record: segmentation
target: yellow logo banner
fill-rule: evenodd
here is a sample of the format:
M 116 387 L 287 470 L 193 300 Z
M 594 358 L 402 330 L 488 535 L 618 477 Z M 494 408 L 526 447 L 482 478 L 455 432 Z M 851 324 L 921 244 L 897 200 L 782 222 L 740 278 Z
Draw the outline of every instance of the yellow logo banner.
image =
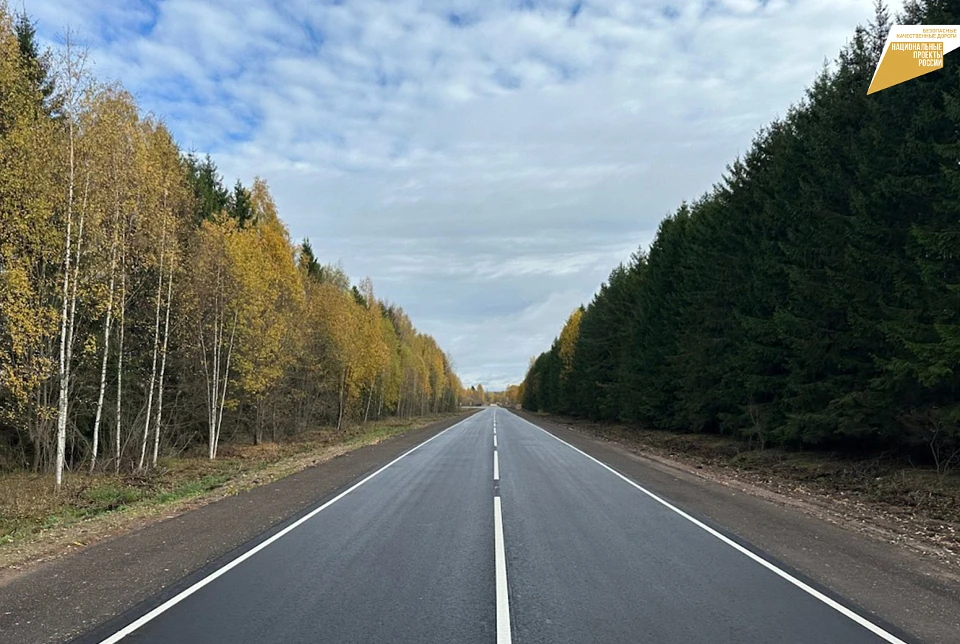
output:
M 960 47 L 960 32 L 956 25 L 895 25 L 890 30 L 882 55 L 867 93 L 868 95 L 920 76 L 944 68 L 944 55 Z

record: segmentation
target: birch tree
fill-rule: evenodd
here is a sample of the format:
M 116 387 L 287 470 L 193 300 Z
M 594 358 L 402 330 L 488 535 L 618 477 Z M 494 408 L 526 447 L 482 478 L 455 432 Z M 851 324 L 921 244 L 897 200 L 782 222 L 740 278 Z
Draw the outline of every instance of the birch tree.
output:
M 143 231 L 147 235 L 140 237 L 152 246 L 144 253 L 152 260 L 146 267 L 149 272 L 155 274 L 156 286 L 151 292 L 152 322 L 153 331 L 151 349 L 150 373 L 146 388 L 147 396 L 143 431 L 140 443 L 140 453 L 137 469 L 142 469 L 148 464 L 147 455 L 151 439 L 151 425 L 154 420 L 150 465 L 158 459 L 162 417 L 162 395 L 166 370 L 166 356 L 169 344 L 170 309 L 172 304 L 172 281 L 176 272 L 177 249 L 180 223 L 185 218 L 180 214 L 186 211 L 187 187 L 177 148 L 169 132 L 162 124 L 150 119 L 144 119 L 140 124 L 139 135 L 142 142 L 141 157 L 143 179 L 140 200 L 144 212 Z M 156 418 L 154 418 L 154 400 L 158 405 Z
M 63 255 L 58 376 L 59 387 L 57 425 L 57 439 L 55 473 L 55 486 L 57 491 L 61 488 L 65 457 L 71 358 L 72 352 L 73 316 L 68 317 L 68 310 L 76 310 L 71 307 L 71 255 L 74 251 L 73 225 L 77 186 L 77 152 L 79 132 L 78 124 L 81 100 L 89 82 L 86 51 L 76 46 L 68 30 L 60 62 L 60 84 L 64 92 L 63 118 L 66 124 L 66 139 L 65 146 L 66 158 L 65 195 L 63 210 L 65 234 L 63 248 Z M 80 246 L 78 242 L 76 253 L 80 254 Z
M 162 416 L 164 388 L 170 331 L 170 316 L 172 305 L 173 284 L 175 272 L 175 264 L 172 256 L 168 269 L 166 302 L 165 309 L 163 339 L 163 343 L 161 355 L 161 363 L 158 387 L 157 414 L 156 419 L 152 459 L 151 464 L 156 467 L 158 459 L 162 421 Z
M 132 209 L 133 167 L 133 131 L 138 120 L 135 105 L 131 96 L 117 88 L 105 88 L 101 93 L 97 108 L 96 131 L 91 134 L 100 150 L 96 157 L 103 165 L 100 174 L 102 178 L 97 191 L 102 202 L 103 215 L 106 222 L 104 238 L 109 240 L 109 264 L 106 273 L 106 287 L 101 355 L 97 400 L 92 435 L 90 473 L 96 471 L 107 384 L 107 376 L 116 303 L 122 238 L 126 214 Z
M 120 241 L 118 253 L 120 268 L 119 313 L 118 317 L 119 333 L 117 356 L 115 410 L 114 455 L 114 468 L 115 474 L 119 474 L 122 454 L 122 409 L 124 346 L 126 323 L 127 293 L 127 223 L 124 219 L 119 235 Z
M 411 415 L 439 410 L 451 398 L 448 365 L 432 338 L 419 334 L 402 311 L 378 302 L 369 279 L 354 286 L 338 262 L 319 262 L 308 242 L 295 248 L 264 180 L 227 190 L 212 158 L 182 153 L 161 121 L 142 116 L 135 100 L 118 85 L 96 85 L 88 73 L 85 54 L 69 37 L 59 51 L 56 85 L 50 82 L 47 56 L 37 49 L 32 23 L 24 15 L 14 24 L 4 2 L 0 2 L 0 460 L 50 472 L 58 492 L 66 470 L 88 462 L 91 475 L 111 462 L 113 473 L 155 467 L 167 444 L 189 449 L 199 428 L 205 432 L 208 458 L 216 458 L 223 436 L 243 437 L 245 428 L 261 443 L 266 428 L 300 431 L 324 423 L 338 427 L 388 414 Z
M 206 387 L 205 405 L 207 410 L 208 456 L 211 460 L 216 458 L 231 372 L 231 364 L 240 311 L 237 297 L 240 289 L 230 263 L 229 246 L 240 232 L 236 221 L 222 214 L 202 223 L 190 261 L 193 267 L 186 294 L 191 317 L 190 326 L 195 329 L 197 353 L 201 365 Z

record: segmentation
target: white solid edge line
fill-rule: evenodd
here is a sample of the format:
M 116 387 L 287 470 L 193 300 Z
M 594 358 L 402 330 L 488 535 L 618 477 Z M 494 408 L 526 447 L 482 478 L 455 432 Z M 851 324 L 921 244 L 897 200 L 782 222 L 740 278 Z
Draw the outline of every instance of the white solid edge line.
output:
M 471 415 L 407 451 L 344 491 L 285 528 L 199 581 L 100 642 L 100 644 L 114 644 L 129 635 L 216 579 L 265 548 L 381 473 L 410 454 L 470 419 Z
M 496 594 L 497 614 L 497 644 L 511 644 L 512 640 L 508 591 L 501 506 L 501 498 L 494 496 L 495 543 Z
M 867 619 L 839 603 L 761 557 L 750 550 L 703 523 L 630 479 L 599 460 L 544 429 L 514 413 L 516 417 L 591 460 L 639 490 L 654 500 L 748 557 L 792 584 L 883 639 L 891 644 L 907 644 L 905 641 L 888 632 Z
M 499 479 L 499 469 L 498 454 L 496 450 L 493 453 L 494 460 L 493 461 L 493 479 L 498 482 Z

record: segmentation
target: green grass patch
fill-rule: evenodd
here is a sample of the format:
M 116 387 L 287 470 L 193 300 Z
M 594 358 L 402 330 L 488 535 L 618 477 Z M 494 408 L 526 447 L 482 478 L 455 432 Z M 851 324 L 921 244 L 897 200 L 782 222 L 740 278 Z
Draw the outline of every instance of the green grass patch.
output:
M 87 489 L 84 493 L 85 498 L 90 501 L 95 508 L 101 510 L 110 510 L 139 501 L 143 495 L 143 491 L 133 487 L 123 487 L 109 483 L 103 485 L 97 486 Z
M 167 503 L 178 500 L 191 498 L 223 486 L 232 478 L 230 474 L 223 473 L 205 476 L 198 480 L 189 481 L 169 491 L 157 494 L 152 500 L 154 503 L 161 504 Z

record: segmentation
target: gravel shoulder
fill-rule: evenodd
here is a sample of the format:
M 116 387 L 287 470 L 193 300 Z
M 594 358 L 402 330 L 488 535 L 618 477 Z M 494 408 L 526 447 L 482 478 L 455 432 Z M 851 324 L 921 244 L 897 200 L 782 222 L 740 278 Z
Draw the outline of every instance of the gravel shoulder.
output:
M 263 539 L 409 449 L 465 418 L 464 414 L 351 451 L 344 451 L 321 463 L 275 481 L 227 496 L 199 507 L 166 508 L 166 515 L 142 517 L 140 527 L 124 526 L 122 534 L 106 538 L 76 551 L 8 571 L 0 578 L 0 643 L 66 642 L 118 616 L 147 600 L 168 594 L 205 569 L 214 568 Z
M 721 471 L 698 469 L 697 465 L 643 453 L 643 446 L 602 440 L 588 430 L 590 424 L 518 411 L 514 412 L 608 465 L 696 517 L 755 546 L 787 568 L 854 603 L 861 613 L 909 634 L 928 644 L 957 644 L 960 640 L 960 569 L 942 552 L 908 546 L 902 539 L 894 538 L 881 522 L 871 527 L 861 514 L 847 514 L 842 503 L 831 510 L 827 504 L 725 476 Z

